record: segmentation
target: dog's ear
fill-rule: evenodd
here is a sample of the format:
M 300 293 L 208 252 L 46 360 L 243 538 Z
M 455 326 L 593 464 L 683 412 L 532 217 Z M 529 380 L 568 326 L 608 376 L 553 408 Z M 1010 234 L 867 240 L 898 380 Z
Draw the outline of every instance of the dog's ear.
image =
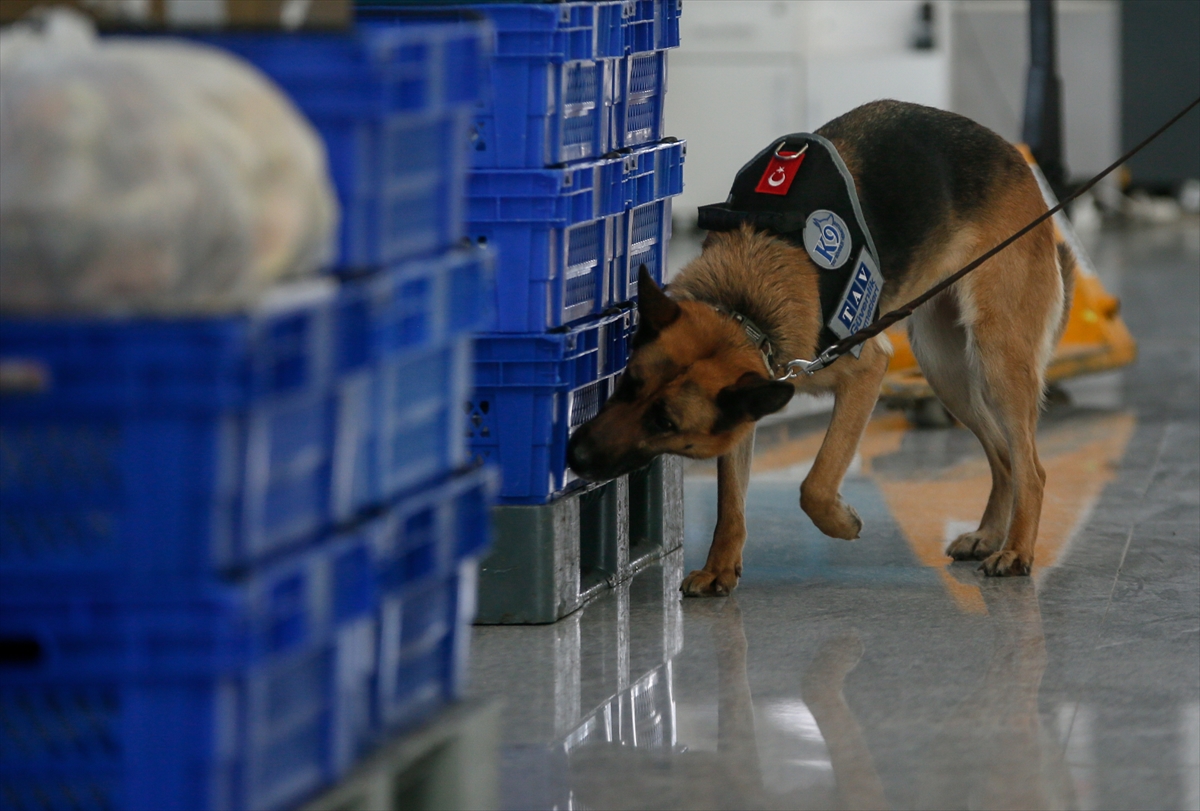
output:
M 638 286 L 639 329 L 655 334 L 673 323 L 679 316 L 681 312 L 680 306 L 666 295 L 657 285 L 648 270 L 646 265 L 642 264 L 639 269 Z
M 720 413 L 713 431 L 719 433 L 746 421 L 756 421 L 785 407 L 795 394 L 794 386 L 788 382 L 771 380 L 761 375 L 749 372 L 741 376 L 734 385 L 726 387 L 717 394 L 716 403 Z

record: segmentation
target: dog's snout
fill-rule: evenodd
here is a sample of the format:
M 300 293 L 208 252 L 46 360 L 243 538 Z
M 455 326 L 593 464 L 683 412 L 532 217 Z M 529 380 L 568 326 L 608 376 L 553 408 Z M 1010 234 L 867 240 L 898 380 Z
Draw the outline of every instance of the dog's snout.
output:
M 570 437 L 567 449 L 567 460 L 569 467 L 578 474 L 583 475 L 589 465 L 594 459 L 593 452 L 585 440 L 586 433 L 582 427 Z
M 568 460 L 573 469 L 582 466 L 586 466 L 591 457 L 590 451 L 583 445 L 576 443 L 571 446 L 568 455 Z

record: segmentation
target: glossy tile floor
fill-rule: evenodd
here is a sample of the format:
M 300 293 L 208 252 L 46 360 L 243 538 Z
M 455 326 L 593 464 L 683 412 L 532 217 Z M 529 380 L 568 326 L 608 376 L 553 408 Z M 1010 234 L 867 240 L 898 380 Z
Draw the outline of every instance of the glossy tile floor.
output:
M 810 416 L 760 429 L 749 501 L 745 575 L 733 597 L 682 601 L 676 590 L 684 572 L 702 565 L 715 518 L 715 467 L 697 463 L 687 473 L 686 548 L 580 611 L 552 626 L 476 628 L 472 692 L 504 699 L 503 802 L 507 808 L 1079 808 L 1200 808 L 1200 220 L 1175 225 L 1104 233 L 1090 241 L 1092 255 L 1140 345 L 1140 360 L 1125 371 L 1071 383 L 1072 404 L 1052 406 L 1041 422 L 1040 451 L 1049 479 L 1033 578 L 986 580 L 968 563 L 951 564 L 941 553 L 946 541 L 977 522 L 990 486 L 986 463 L 975 439 L 963 429 L 911 430 L 901 415 L 879 411 L 842 491 L 867 523 L 858 542 L 823 538 L 798 508 L 797 489 L 824 431 L 824 416 Z

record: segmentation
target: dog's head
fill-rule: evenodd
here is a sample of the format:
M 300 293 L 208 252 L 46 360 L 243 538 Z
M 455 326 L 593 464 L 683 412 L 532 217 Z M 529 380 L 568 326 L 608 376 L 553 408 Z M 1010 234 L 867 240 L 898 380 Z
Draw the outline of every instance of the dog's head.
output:
M 671 300 L 656 284 L 643 266 L 639 274 L 638 293 L 639 328 L 633 340 L 632 356 L 614 391 L 598 415 L 575 431 L 568 445 L 568 465 L 586 480 L 600 481 L 614 478 L 642 467 L 658 455 L 669 453 L 695 458 L 709 458 L 725 454 L 745 436 L 754 421 L 783 408 L 795 393 L 792 384 L 770 380 L 760 355 L 737 324 L 703 303 Z

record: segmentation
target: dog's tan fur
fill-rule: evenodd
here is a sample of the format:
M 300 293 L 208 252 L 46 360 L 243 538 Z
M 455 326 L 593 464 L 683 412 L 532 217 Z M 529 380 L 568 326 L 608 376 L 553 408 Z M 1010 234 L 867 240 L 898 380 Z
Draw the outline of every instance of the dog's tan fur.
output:
M 644 274 L 639 289 L 639 309 L 647 339 L 634 351 L 626 375 L 639 385 L 629 385 L 572 439 L 574 465 L 588 463 L 617 475 L 626 466 L 668 452 L 695 458 L 718 457 L 718 521 L 706 564 L 685 578 L 681 590 L 691 596 L 726 594 L 736 586 L 742 570 L 742 551 L 746 536 L 744 510 L 756 421 L 762 409 L 783 407 L 769 387 L 765 362 L 739 325 L 711 304 L 745 313 L 769 331 L 778 358 L 814 358 L 821 326 L 816 268 L 802 248 L 745 225 L 740 230 L 708 235 L 701 255 L 680 271 L 667 296 Z M 1070 298 L 1073 262 L 1057 254 L 1051 223 L 1046 222 L 917 311 L 908 323 L 912 348 L 929 383 L 948 410 L 981 440 L 993 474 L 993 487 L 979 528 L 952 541 L 946 552 L 956 560 L 980 560 L 987 575 L 1029 574 L 1032 564 L 1045 477 L 1034 442 L 1046 366 L 1063 327 Z M 848 354 L 814 375 L 793 380 L 796 391 L 834 393 L 835 403 L 826 437 L 800 492 L 800 505 L 824 534 L 843 539 L 857 539 L 863 523 L 838 492 L 875 405 L 892 349 L 882 335 L 867 342 L 859 359 Z M 1035 181 L 1014 149 L 1012 157 L 988 186 L 986 203 L 972 216 L 951 215 L 936 226 L 916 251 L 912 269 L 897 284 L 885 284 L 880 307 L 883 313 L 915 297 L 1047 210 Z M 856 178 L 854 146 L 833 140 Z M 647 429 L 647 420 L 674 430 Z

